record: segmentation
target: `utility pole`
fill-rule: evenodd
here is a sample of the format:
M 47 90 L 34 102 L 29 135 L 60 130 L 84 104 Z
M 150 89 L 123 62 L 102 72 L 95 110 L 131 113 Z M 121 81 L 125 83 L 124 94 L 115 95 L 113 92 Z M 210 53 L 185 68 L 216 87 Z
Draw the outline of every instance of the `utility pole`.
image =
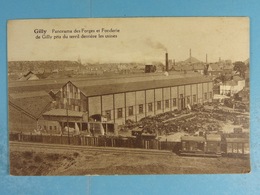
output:
M 69 125 L 68 112 L 68 104 L 67 102 L 66 108 L 67 122 L 68 136 L 68 143 L 70 146 L 70 138 L 69 133 L 70 135 L 69 130 Z

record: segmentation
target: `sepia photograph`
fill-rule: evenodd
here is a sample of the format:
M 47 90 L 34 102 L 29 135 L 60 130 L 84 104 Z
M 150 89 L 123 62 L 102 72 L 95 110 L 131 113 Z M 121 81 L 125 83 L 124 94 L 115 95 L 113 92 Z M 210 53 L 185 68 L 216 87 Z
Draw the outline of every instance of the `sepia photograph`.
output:
M 9 20 L 7 28 L 8 74 L 8 118 L 9 140 L 10 175 L 31 176 L 64 175 L 135 175 L 158 174 L 229 174 L 250 172 L 250 59 L 250 29 L 248 17 L 140 17 L 138 18 L 102 18 Z

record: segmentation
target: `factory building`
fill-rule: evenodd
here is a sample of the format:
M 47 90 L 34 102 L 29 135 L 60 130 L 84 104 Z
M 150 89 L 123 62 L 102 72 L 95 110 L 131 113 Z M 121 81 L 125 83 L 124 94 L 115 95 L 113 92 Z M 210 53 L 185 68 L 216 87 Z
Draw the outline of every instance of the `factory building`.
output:
M 182 110 L 195 104 L 208 102 L 212 101 L 213 93 L 213 83 L 209 78 L 201 76 L 199 77 L 186 77 L 173 79 L 155 80 L 125 83 L 90 86 L 89 85 L 77 87 L 77 82 L 68 82 L 60 88 L 57 92 L 53 94 L 56 104 L 56 109 L 72 110 L 74 114 L 79 113 L 79 116 L 83 116 L 82 121 L 100 121 L 108 123 L 112 123 L 120 125 L 125 124 L 127 120 L 138 121 L 143 118 L 148 116 L 152 116 L 177 109 Z M 50 112 L 47 117 L 52 118 Z

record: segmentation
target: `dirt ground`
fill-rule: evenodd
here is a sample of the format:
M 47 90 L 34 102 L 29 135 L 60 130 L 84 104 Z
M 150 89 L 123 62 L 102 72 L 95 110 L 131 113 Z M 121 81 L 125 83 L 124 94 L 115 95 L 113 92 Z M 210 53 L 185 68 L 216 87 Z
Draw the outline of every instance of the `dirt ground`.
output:
M 139 174 L 192 174 L 231 173 L 246 173 L 250 172 L 250 163 L 249 159 L 233 158 L 228 158 L 224 157 L 216 158 L 190 157 L 185 157 L 179 156 L 173 153 L 169 155 L 159 155 L 120 153 L 122 154 L 113 153 L 77 151 L 73 151 L 59 150 L 55 151 L 50 149 L 46 150 L 26 148 L 27 149 L 22 149 L 10 148 L 10 174 L 13 175 L 111 175 L 118 174 L 116 175 Z

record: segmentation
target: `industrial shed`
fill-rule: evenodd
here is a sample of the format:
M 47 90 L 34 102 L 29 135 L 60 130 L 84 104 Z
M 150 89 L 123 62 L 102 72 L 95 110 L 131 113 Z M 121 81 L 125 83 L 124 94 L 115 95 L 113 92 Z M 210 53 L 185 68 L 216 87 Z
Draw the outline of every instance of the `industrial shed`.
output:
M 68 82 L 59 89 L 54 95 L 56 103 L 56 109 L 67 109 L 79 112 L 83 112 L 87 114 L 87 118 L 90 119 L 98 115 L 105 119 L 105 122 L 117 123 L 118 125 L 125 124 L 127 120 L 137 121 L 147 116 L 153 116 L 162 113 L 175 110 L 176 109 L 181 110 L 195 104 L 208 102 L 212 101 L 213 93 L 212 89 L 213 85 L 212 81 L 206 77 L 201 76 L 199 77 L 187 77 L 172 79 L 156 80 L 142 81 L 136 82 L 89 86 L 81 83 L 77 86 L 77 82 Z
M 38 123 L 41 128 L 46 131 L 53 133 L 64 133 L 68 132 L 68 128 L 69 126 L 69 131 L 74 134 L 79 133 L 79 132 L 88 134 L 97 135 L 105 135 L 111 134 L 116 135 L 117 133 L 117 128 L 116 124 L 112 123 L 103 122 L 89 121 L 87 117 L 87 114 L 83 112 L 70 110 L 66 109 L 53 109 L 51 110 L 46 112 L 42 114 L 42 118 Z

